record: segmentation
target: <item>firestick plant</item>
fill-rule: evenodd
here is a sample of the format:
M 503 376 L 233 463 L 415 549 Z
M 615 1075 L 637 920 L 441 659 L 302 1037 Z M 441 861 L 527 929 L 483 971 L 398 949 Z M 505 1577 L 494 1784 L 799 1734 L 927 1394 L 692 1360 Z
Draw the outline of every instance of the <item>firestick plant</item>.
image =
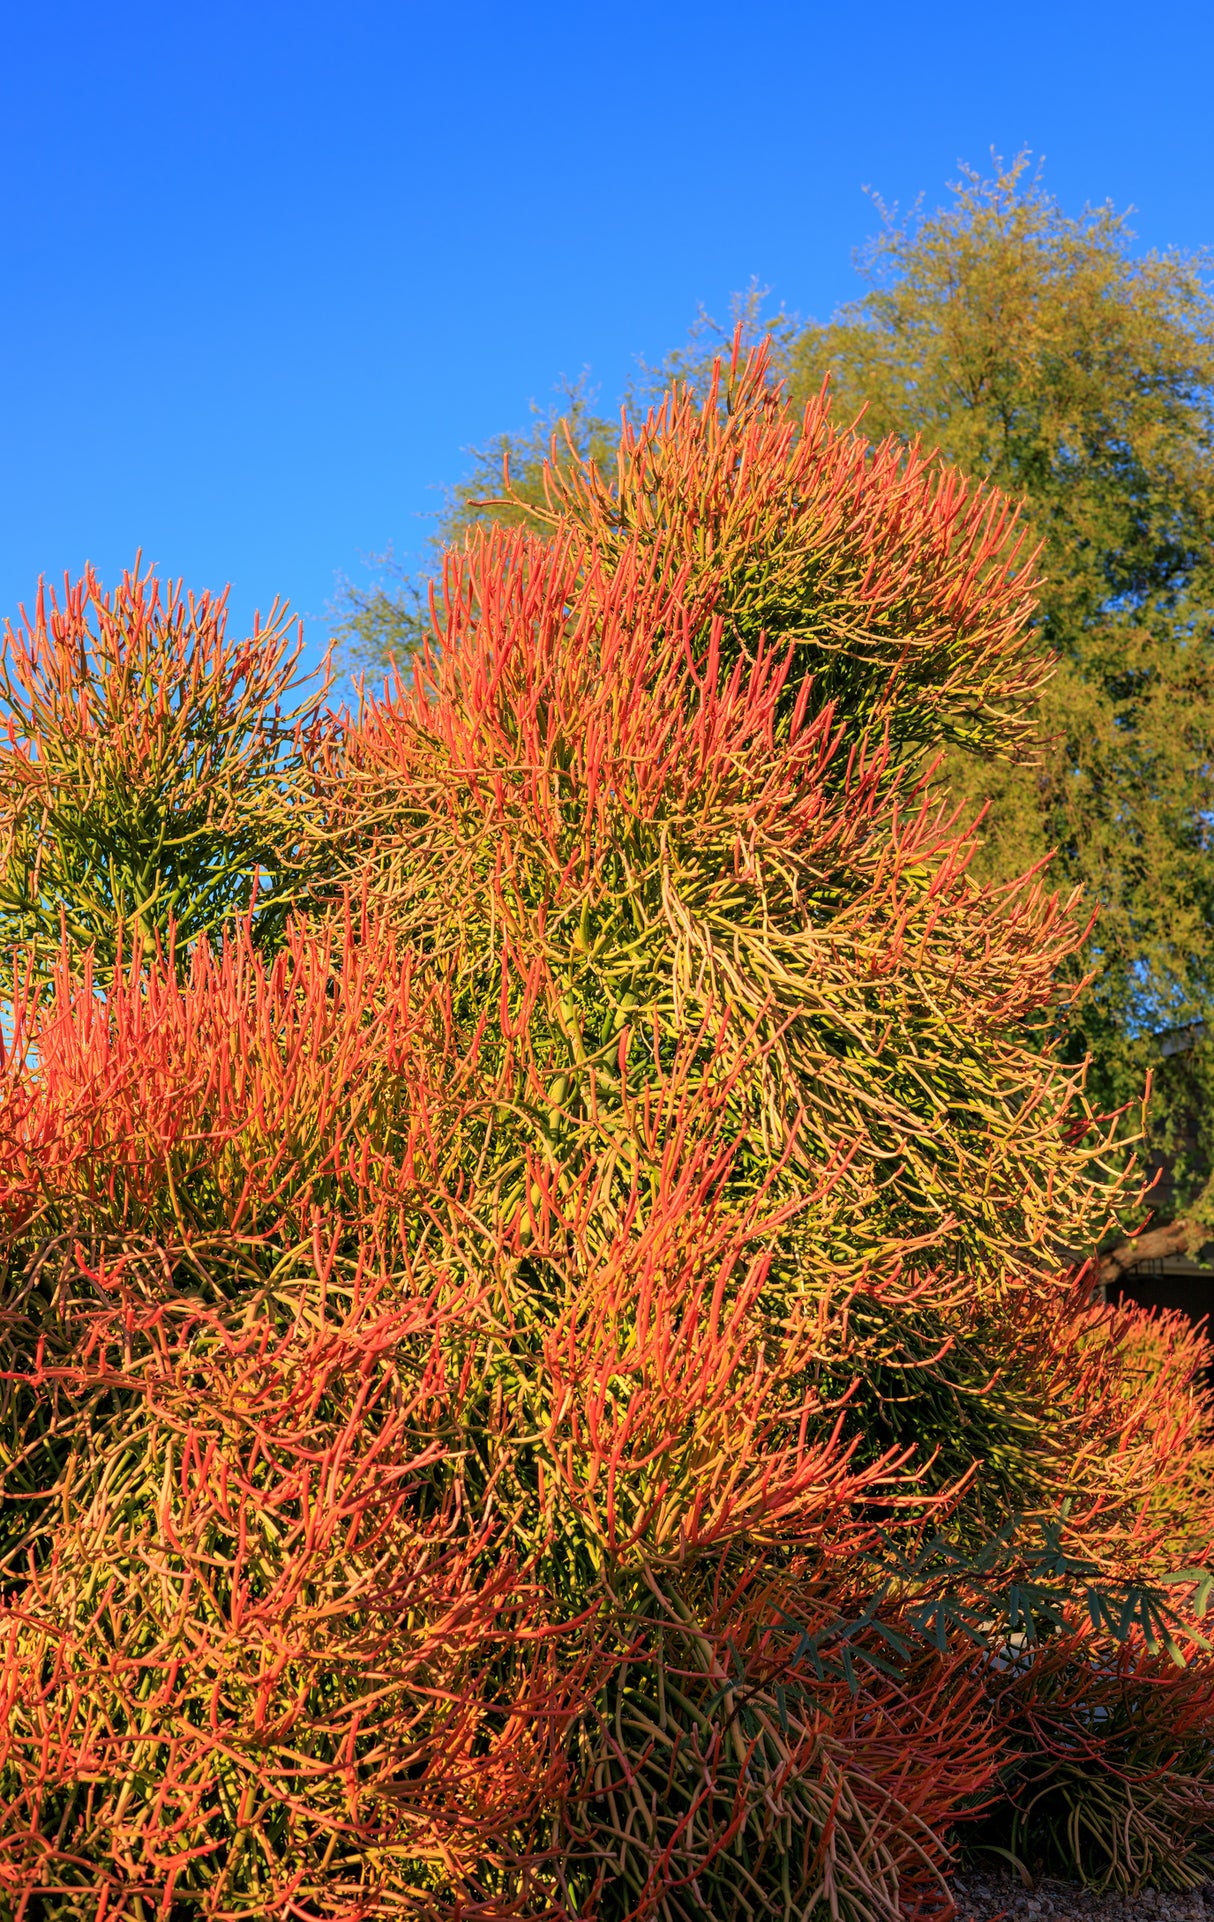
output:
M 236 647 L 221 608 L 131 575 L 111 600 L 91 576 L 8 640 L 0 778 L 9 969 L 2 1086 L 0 1911 L 16 1918 L 454 1918 L 693 1922 L 830 1915 L 862 1922 L 947 1911 L 951 1852 L 966 1838 L 1123 1886 L 1204 1875 L 1214 1826 L 1214 1673 L 1202 1639 L 1211 1462 L 1199 1340 L 1094 1301 L 1084 1262 L 1126 1190 L 1118 1129 L 1051 1054 L 1058 972 L 1086 925 L 1040 873 L 995 890 L 969 880 L 975 827 L 936 785 L 941 744 L 1020 745 L 1047 666 L 1029 644 L 1032 573 L 1006 503 L 927 462 L 785 407 L 762 359 L 734 354 L 703 405 L 678 392 L 622 443 L 611 486 L 589 465 L 554 468 L 545 533 L 482 531 L 446 558 L 430 653 L 413 680 L 338 716 L 297 687 L 281 624 Z

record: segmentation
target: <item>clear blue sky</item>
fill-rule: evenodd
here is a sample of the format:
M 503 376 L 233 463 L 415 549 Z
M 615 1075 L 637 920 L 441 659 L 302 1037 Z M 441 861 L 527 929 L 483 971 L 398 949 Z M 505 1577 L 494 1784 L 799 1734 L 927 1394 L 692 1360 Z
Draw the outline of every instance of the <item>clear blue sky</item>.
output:
M 962 160 L 1029 146 L 1046 157 L 1046 183 L 1075 211 L 1088 199 L 1135 204 L 1141 244 L 1196 247 L 1214 239 L 1214 9 L 1195 4 L 886 4 L 620 4 L 268 0 L 0 0 L 3 101 L 0 534 L 0 614 L 89 557 L 112 579 L 137 550 L 197 588 L 231 582 L 237 619 L 281 594 L 309 616 L 309 643 L 321 643 L 335 576 L 392 539 L 406 556 L 421 550 L 441 488 L 465 471 L 467 447 L 528 421 L 528 403 L 588 364 L 604 402 L 614 402 L 638 353 L 655 360 L 682 339 L 700 301 L 718 313 L 756 275 L 801 313 L 824 317 L 855 289 L 850 254 L 874 224 L 863 184 L 906 206 L 922 190 L 934 203 Z

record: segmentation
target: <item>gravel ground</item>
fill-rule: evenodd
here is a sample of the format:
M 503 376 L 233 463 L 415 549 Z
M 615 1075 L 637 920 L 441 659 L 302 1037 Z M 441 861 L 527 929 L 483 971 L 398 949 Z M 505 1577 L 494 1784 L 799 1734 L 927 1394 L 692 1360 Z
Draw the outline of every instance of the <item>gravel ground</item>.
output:
M 1013 1922 L 1113 1922 L 1214 1922 L 1214 1883 L 1187 1893 L 1157 1892 L 1148 1888 L 1135 1896 L 1104 1895 L 1045 1877 L 1030 1891 L 1010 1877 L 968 1874 L 956 1877 L 951 1887 L 957 1904 L 957 1922 L 996 1922 L 996 1918 L 1006 1917 Z

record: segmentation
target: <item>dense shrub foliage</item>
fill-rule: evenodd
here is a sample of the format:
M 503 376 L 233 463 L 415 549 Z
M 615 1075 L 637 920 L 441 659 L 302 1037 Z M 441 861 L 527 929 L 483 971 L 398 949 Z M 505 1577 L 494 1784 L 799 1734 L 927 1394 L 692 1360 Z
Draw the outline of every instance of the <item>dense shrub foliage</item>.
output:
M 91 578 L 10 643 L 3 788 L 13 960 L 0 1118 L 4 1236 L 0 1897 L 14 1918 L 549 1918 L 561 1922 L 924 1915 L 948 1906 L 945 1873 L 958 1834 L 1124 1886 L 1200 1875 L 1214 1817 L 1214 1676 L 1197 1635 L 1210 1516 L 1203 1344 L 1179 1328 L 1094 1305 L 1083 1263 L 1120 1193 L 1110 1129 L 1051 1051 L 1058 971 L 1084 930 L 1039 874 L 995 890 L 968 879 L 974 830 L 933 792 L 936 745 L 1019 740 L 1044 667 L 1027 642 L 1032 580 L 1002 500 L 778 403 L 759 360 L 735 360 L 702 408 L 677 395 L 622 443 L 613 487 L 590 468 L 552 488 L 550 535 L 482 533 L 449 557 L 430 664 L 354 716 L 328 716 L 293 687 L 279 629 L 233 652 L 219 610 L 129 578 L 111 602 Z M 122 867 L 123 791 L 138 798 L 143 841 Z
M 250 911 L 262 929 L 281 928 L 291 851 L 298 841 L 297 811 L 308 790 L 307 762 L 320 725 L 321 702 L 296 683 L 301 641 L 292 645 L 285 614 L 275 607 L 269 624 L 239 644 L 226 641 L 224 599 L 184 597 L 180 589 L 135 574 L 107 599 L 91 570 L 50 607 L 40 586 L 34 618 L 6 628 L 0 669 L 0 930 L 6 963 L 19 948 L 46 966 L 54 964 L 62 936 L 76 955 L 89 946 L 99 979 L 112 967 L 118 940 L 216 938 L 232 915 Z

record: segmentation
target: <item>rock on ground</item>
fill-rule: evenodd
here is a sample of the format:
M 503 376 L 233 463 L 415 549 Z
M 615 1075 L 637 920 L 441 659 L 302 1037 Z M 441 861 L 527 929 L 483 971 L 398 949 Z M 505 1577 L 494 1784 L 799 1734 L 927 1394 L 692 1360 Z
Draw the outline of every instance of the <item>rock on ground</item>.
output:
M 1049 1878 L 1042 1878 L 1033 1889 L 1027 1889 L 1010 1876 L 966 1873 L 955 1878 L 951 1888 L 957 1904 L 957 1922 L 993 1922 L 1004 1916 L 1011 1922 L 1109 1922 L 1214 1922 L 1214 1882 L 1184 1893 L 1146 1889 L 1135 1895 L 1104 1894 Z

